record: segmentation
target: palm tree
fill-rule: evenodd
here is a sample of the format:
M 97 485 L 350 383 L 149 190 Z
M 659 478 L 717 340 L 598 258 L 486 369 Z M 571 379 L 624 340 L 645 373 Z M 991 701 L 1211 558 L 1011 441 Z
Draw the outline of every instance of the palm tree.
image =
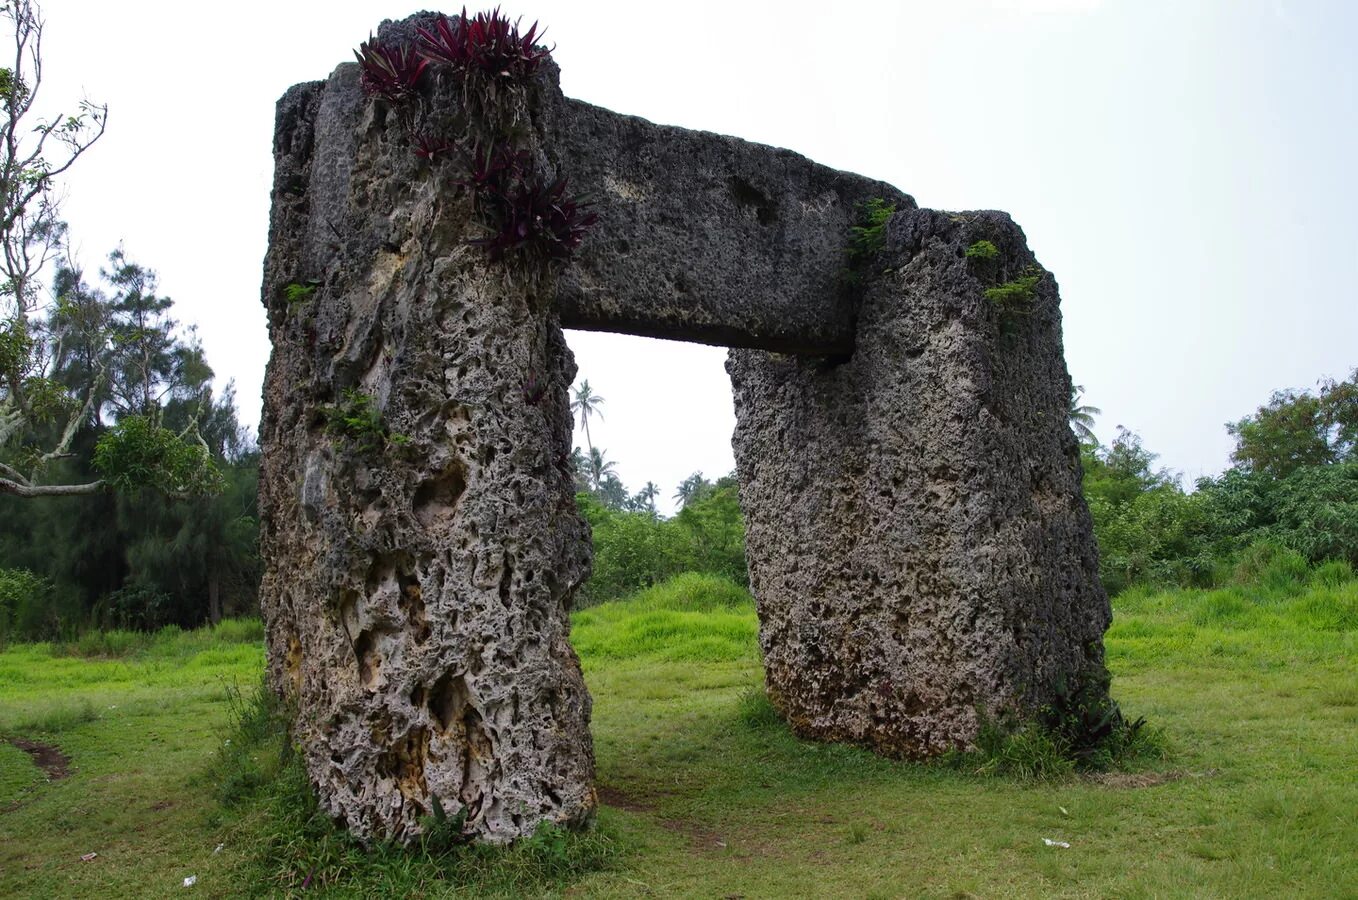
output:
M 1068 418 L 1070 426 L 1082 444 L 1098 445 L 1098 440 L 1092 429 L 1094 422 L 1094 416 L 1102 414 L 1102 409 L 1087 405 L 1080 405 L 1079 401 L 1085 390 L 1083 386 L 1072 384 L 1068 409 Z
M 681 507 L 686 506 L 705 487 L 710 486 L 699 471 L 694 473 L 680 483 L 673 499 L 679 502 Z
M 581 382 L 579 386 L 575 388 L 574 398 L 571 402 L 570 407 L 573 415 L 578 413 L 581 426 L 585 432 L 590 458 L 593 458 L 594 451 L 588 425 L 590 417 L 596 415 L 601 419 L 603 418 L 600 408 L 605 401 L 604 397 L 594 394 L 587 379 Z M 594 486 L 597 488 L 597 479 Z
M 606 459 L 606 452 L 595 448 L 591 448 L 589 458 L 589 471 L 593 488 L 597 493 L 603 481 L 610 477 L 617 477 L 616 463 Z

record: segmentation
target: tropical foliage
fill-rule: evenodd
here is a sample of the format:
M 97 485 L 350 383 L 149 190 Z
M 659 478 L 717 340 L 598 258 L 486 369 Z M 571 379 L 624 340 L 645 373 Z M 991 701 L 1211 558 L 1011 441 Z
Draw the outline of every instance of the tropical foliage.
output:
M 1191 492 L 1184 490 L 1176 476 L 1155 466 L 1155 455 L 1144 448 L 1139 437 L 1123 428 L 1108 448 L 1088 443 L 1083 446 L 1084 485 L 1101 551 L 1101 578 L 1112 593 L 1138 583 L 1206 587 L 1251 578 L 1252 559 L 1290 554 L 1305 565 L 1337 560 L 1358 566 L 1358 459 L 1354 455 L 1356 379 L 1322 382 L 1317 392 L 1278 391 L 1253 414 L 1227 426 L 1238 443 L 1232 457 L 1236 464 L 1217 477 L 1200 479 Z

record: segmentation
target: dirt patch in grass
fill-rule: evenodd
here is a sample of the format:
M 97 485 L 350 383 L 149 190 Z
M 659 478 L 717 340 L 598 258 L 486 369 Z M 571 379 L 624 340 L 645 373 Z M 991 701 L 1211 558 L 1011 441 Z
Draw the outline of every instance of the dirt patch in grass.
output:
M 658 824 L 667 830 L 683 835 L 688 838 L 694 851 L 719 851 L 727 849 L 727 841 L 720 834 L 684 820 L 657 817 L 657 808 L 644 797 L 637 797 L 611 786 L 600 784 L 595 787 L 600 803 L 629 812 L 653 817 Z
M 20 738 L 14 738 L 9 741 L 12 745 L 30 755 L 38 768 L 43 771 L 49 781 L 59 780 L 69 775 L 70 758 L 58 748 L 52 745 Z

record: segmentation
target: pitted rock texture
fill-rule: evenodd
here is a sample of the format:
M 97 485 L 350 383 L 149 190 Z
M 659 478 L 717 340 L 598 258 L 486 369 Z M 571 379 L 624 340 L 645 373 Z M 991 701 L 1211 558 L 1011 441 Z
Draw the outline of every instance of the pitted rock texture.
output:
M 560 325 L 730 345 L 738 424 L 734 439 L 770 696 L 800 734 L 920 756 L 968 743 L 982 717 L 1029 711 L 1051 697 L 1056 682 L 1100 675 L 1109 604 L 1099 585 L 1091 525 L 1079 488 L 1078 451 L 1065 419 L 1068 390 L 1054 280 L 1044 272 L 1032 307 L 1000 312 L 982 292 L 1035 266 L 1020 232 L 1003 214 L 927 212 L 889 185 L 821 167 L 787 151 L 623 117 L 561 96 L 554 65 L 528 90 L 499 90 L 493 103 L 444 77 L 427 78 L 419 99 L 403 107 L 363 97 L 356 65 L 341 65 L 328 81 L 295 86 L 278 104 L 276 170 L 264 293 L 273 344 L 261 428 L 262 599 L 272 684 L 297 704 L 296 736 L 324 808 L 364 838 L 411 840 L 436 799 L 478 840 L 503 841 L 531 834 L 540 822 L 584 823 L 595 808 L 589 698 L 568 636 L 571 598 L 590 570 L 588 533 L 574 506 L 568 389 L 576 370 Z M 510 133 L 547 180 L 563 175 L 594 198 L 600 222 L 565 268 L 492 263 L 467 241 L 486 235 L 446 153 L 421 161 L 412 148 L 416 134 L 473 141 Z M 858 202 L 877 196 L 897 205 L 884 251 L 845 279 L 846 249 Z M 381 415 L 365 434 L 338 434 L 331 423 L 361 402 Z M 964 250 L 983 238 L 1003 251 L 985 272 Z M 416 18 L 381 26 L 380 39 L 408 40 Z
M 468 239 L 481 236 L 468 199 L 449 186 L 447 172 L 415 157 L 408 137 L 413 127 L 459 128 L 454 91 L 429 100 L 428 110 L 449 110 L 443 122 L 421 122 L 361 94 L 357 65 L 343 65 L 327 82 L 297 86 L 278 105 L 273 218 L 264 289 L 274 349 L 266 379 L 261 493 L 264 611 L 271 680 L 298 706 L 296 737 L 325 810 L 364 838 L 410 840 L 437 798 L 449 816 L 465 810 L 467 834 L 492 843 L 531 834 L 540 822 L 580 823 L 595 807 L 589 697 L 568 638 L 570 598 L 589 571 L 588 529 L 576 512 L 569 457 L 571 425 L 567 393 L 576 369 L 553 312 L 550 272 L 527 278 L 487 259 Z M 380 413 L 385 437 L 335 434 L 327 419 L 362 396 Z M 287 285 L 314 286 L 310 294 L 289 304 Z
M 570 174 L 572 187 L 597 200 L 600 222 L 558 282 L 558 304 L 563 326 L 792 353 L 843 354 L 852 351 L 856 303 L 843 278 L 846 239 L 861 202 L 880 197 L 902 209 L 915 208 L 914 200 L 888 184 L 816 164 L 791 151 L 754 144 L 731 137 L 664 126 L 564 98 L 547 109 L 548 149 Z
M 967 745 L 977 734 L 980 716 L 1030 713 L 1051 698 L 1059 678 L 1073 684 L 1103 671 L 1102 638 L 1112 613 L 1098 579 L 1096 547 L 1082 494 L 1077 444 L 1065 420 L 1070 384 L 1063 359 L 1056 283 L 1043 271 L 1030 309 L 1001 310 L 983 296 L 985 288 L 1037 269 L 1020 230 L 1002 213 L 948 214 L 907 208 L 890 220 L 886 249 L 867 264 L 854 354 L 843 363 L 744 350 L 733 350 L 728 361 L 738 417 L 734 443 L 747 530 L 747 552 L 770 697 L 799 735 L 861 743 L 895 755 L 921 756 Z M 991 265 L 966 258 L 964 250 L 982 238 L 996 244 L 1003 256 Z

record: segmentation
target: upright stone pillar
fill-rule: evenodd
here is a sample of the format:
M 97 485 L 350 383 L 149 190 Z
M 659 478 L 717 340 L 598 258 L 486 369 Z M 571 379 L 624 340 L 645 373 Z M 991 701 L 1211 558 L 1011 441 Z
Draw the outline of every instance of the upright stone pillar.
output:
M 861 743 L 894 755 L 921 756 L 968 745 L 983 718 L 1030 714 L 1058 691 L 1103 675 L 1102 636 L 1110 620 L 1110 605 L 1100 585 L 1090 518 L 1080 490 L 1078 447 L 1066 421 L 1070 384 L 1063 359 L 1056 282 L 1036 265 L 1019 229 L 1002 213 L 952 214 L 904 208 L 890 221 L 884 251 L 865 264 L 854 352 L 846 359 L 816 359 L 749 350 L 733 350 L 728 363 L 738 416 L 734 444 L 747 527 L 747 552 L 770 697 L 799 735 Z M 997 255 L 966 254 L 978 241 L 990 241 Z M 987 288 L 1010 287 L 987 298 Z
M 589 571 L 588 531 L 574 508 L 568 390 L 576 369 L 557 324 L 739 346 L 729 360 L 738 421 L 734 440 L 769 694 L 798 733 L 914 757 L 968 744 L 985 718 L 1028 714 L 1067 688 L 1103 683 L 1102 635 L 1110 619 L 1070 429 L 1056 287 L 1004 214 L 927 212 L 889 185 L 823 167 L 785 150 L 645 122 L 562 97 L 550 62 L 530 81 L 506 78 L 498 62 L 479 84 L 431 70 L 388 101 L 365 97 L 355 64 L 288 92 L 278 106 L 272 222 L 264 288 L 272 345 L 261 430 L 262 599 L 272 684 L 298 706 L 295 734 L 324 808 L 361 836 L 410 840 L 437 802 L 475 838 L 499 842 L 532 833 L 540 822 L 581 823 L 595 807 L 588 696 L 568 640 L 570 599 Z M 565 270 L 531 257 L 492 262 L 479 245 L 488 224 L 486 151 L 499 143 L 536 174 L 533 202 L 498 220 L 508 238 L 562 213 L 554 179 L 565 174 L 595 201 L 599 226 Z M 845 280 L 845 249 L 865 200 L 895 204 L 883 250 Z M 422 14 L 378 31 L 389 52 L 409 45 Z M 393 74 L 414 61 L 388 55 Z
M 264 290 L 274 348 L 266 379 L 261 484 L 262 552 L 267 565 L 262 588 L 271 682 L 299 708 L 295 734 L 325 810 L 360 836 L 409 840 L 438 801 L 449 816 L 464 813 L 466 834 L 493 843 L 532 833 L 539 823 L 585 821 L 595 806 L 589 700 L 568 635 L 571 596 L 589 572 L 588 532 L 575 509 L 568 391 L 576 369 L 557 324 L 551 270 L 492 262 L 470 240 L 484 236 L 466 192 L 457 190 L 438 159 L 417 155 L 415 141 L 427 128 L 442 134 L 468 127 L 457 86 L 435 80 L 434 94 L 405 109 L 363 96 L 357 65 L 347 63 L 325 83 L 298 85 L 278 105 L 273 216 Z M 524 123 L 534 117 L 532 90 L 509 98 Z M 540 138 L 530 127 L 516 138 L 541 162 Z

